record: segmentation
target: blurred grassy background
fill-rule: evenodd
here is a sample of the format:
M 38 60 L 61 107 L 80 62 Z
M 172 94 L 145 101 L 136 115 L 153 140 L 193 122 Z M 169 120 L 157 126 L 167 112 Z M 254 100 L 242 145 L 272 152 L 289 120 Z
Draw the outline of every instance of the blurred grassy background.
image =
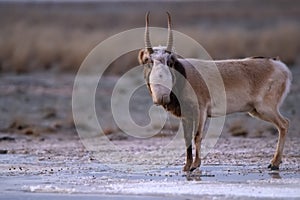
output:
M 151 26 L 166 27 L 166 18 L 165 11 L 171 11 L 174 29 L 190 36 L 202 44 L 211 56 L 215 59 L 237 58 L 249 56 L 278 56 L 290 66 L 300 65 L 300 1 L 288 0 L 237 0 L 225 1 L 217 0 L 215 1 L 202 1 L 194 2 L 184 1 L 124 2 L 79 2 L 75 3 L 33 2 L 22 3 L 0 2 L 0 71 L 21 73 L 37 71 L 76 72 L 85 57 L 93 47 L 110 36 L 125 30 L 144 26 L 144 16 L 147 10 L 151 10 Z M 115 61 L 107 73 L 114 74 L 120 74 L 137 65 L 137 52 L 133 52 Z M 122 61 L 122 68 L 118 67 Z

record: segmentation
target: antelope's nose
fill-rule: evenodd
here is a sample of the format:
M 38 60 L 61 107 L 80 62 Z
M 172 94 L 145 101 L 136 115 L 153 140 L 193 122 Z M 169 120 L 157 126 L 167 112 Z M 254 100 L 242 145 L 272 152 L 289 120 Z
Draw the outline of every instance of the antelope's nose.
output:
M 165 94 L 166 95 L 163 95 L 158 98 L 153 99 L 153 103 L 157 105 L 165 105 L 169 103 L 170 103 L 170 96 Z

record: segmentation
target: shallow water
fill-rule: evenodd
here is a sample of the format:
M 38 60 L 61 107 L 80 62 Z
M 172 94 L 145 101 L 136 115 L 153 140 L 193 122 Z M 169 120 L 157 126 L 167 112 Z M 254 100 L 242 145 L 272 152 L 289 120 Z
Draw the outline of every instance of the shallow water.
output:
M 300 173 L 290 170 L 276 171 L 272 172 L 260 166 L 228 165 L 203 165 L 200 170 L 197 170 L 191 173 L 185 173 L 181 171 L 181 166 L 164 166 L 154 169 L 143 166 L 144 171 L 132 172 L 117 171 L 110 167 L 101 164 L 97 161 L 71 160 L 67 159 L 63 160 L 57 159 L 42 159 L 38 156 L 18 154 L 6 154 L 0 156 L 1 169 L 0 176 L 0 191 L 2 195 L 0 199 L 35 199 L 71 199 L 84 197 L 90 199 L 96 198 L 111 199 L 122 199 L 126 198 L 131 199 L 137 198 L 148 199 L 156 199 L 176 197 L 178 200 L 185 197 L 194 198 L 199 195 L 208 197 L 237 198 L 253 197 L 260 198 L 300 198 Z
M 102 143 L 104 151 L 100 154 L 104 159 L 97 159 L 94 153 L 86 150 L 79 138 L 73 135 L 64 135 L 64 137 L 55 134 L 37 137 L 10 134 L 14 140 L 1 140 L 1 148 L 8 151 L 4 154 L 0 154 L 0 199 L 77 199 L 81 198 L 94 199 L 179 199 L 196 199 L 200 196 L 207 199 L 219 199 L 276 198 L 300 198 L 300 173 L 298 144 L 297 139 L 288 139 L 286 149 L 287 153 L 279 171 L 272 172 L 267 169 L 268 159 L 272 156 L 275 138 L 220 138 L 213 152 L 204 158 L 200 169 L 190 173 L 181 172 L 184 161 L 184 154 L 179 147 L 170 148 L 168 152 L 143 154 L 164 142 L 167 138 L 150 138 L 146 140 L 126 140 L 114 141 L 117 146 L 126 150 L 130 158 L 130 162 L 111 162 L 117 160 L 121 157 L 112 151 L 108 143 Z M 257 144 L 261 149 L 253 149 L 252 144 Z M 169 162 L 165 162 L 168 156 L 172 158 Z

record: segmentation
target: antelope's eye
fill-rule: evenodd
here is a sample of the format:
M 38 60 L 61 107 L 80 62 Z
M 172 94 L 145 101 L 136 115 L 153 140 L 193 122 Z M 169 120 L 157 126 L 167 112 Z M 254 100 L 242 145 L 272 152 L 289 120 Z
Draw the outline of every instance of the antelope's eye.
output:
M 170 60 L 168 60 L 167 63 L 168 66 L 172 68 L 173 66 L 173 62 Z
M 148 64 L 152 63 L 152 61 L 149 57 L 145 57 L 143 62 L 145 63 L 143 64 Z

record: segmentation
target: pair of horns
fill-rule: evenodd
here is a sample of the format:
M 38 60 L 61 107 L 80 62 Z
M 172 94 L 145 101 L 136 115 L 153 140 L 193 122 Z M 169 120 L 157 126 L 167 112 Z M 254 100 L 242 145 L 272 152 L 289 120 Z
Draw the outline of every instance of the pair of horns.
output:
M 153 49 L 150 41 L 149 32 L 149 16 L 150 12 L 148 11 L 146 15 L 146 19 L 145 36 L 145 47 L 151 55 L 152 52 L 153 54 Z M 166 47 L 166 51 L 171 52 L 172 52 L 173 40 L 173 34 L 171 28 L 171 17 L 169 12 L 167 12 L 168 20 L 168 39 Z

